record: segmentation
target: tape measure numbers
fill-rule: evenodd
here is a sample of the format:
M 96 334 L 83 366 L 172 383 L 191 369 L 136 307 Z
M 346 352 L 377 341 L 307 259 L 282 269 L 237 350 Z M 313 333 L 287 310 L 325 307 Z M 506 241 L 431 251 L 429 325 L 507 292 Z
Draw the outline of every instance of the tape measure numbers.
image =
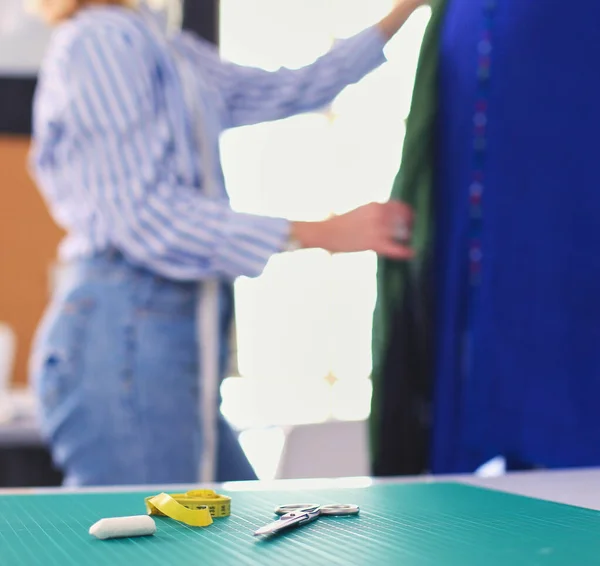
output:
M 227 517 L 231 515 L 231 498 L 220 495 L 211 490 L 195 490 L 182 494 L 168 494 L 164 493 L 145 498 L 146 508 L 149 515 L 166 516 L 173 519 L 191 526 L 205 527 L 213 523 L 212 519 Z

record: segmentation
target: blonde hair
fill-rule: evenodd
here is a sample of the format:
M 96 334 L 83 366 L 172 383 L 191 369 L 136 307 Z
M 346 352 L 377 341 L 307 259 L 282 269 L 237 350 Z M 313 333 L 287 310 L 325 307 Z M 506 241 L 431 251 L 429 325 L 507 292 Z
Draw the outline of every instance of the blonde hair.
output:
M 34 14 L 38 15 L 42 12 L 41 5 L 42 0 L 24 0 L 24 4 L 27 11 Z M 125 6 L 134 7 L 138 5 L 141 0 L 96 0 L 96 3 L 110 4 L 115 5 L 121 5 Z M 77 0 L 77 3 L 82 7 L 90 3 L 89 0 Z
M 135 8 L 141 4 L 146 3 L 152 10 L 164 10 L 167 14 L 168 24 L 171 29 L 181 26 L 183 15 L 182 0 L 77 0 L 77 3 L 82 7 L 88 4 L 95 4 L 118 5 Z M 24 0 L 25 6 L 28 12 L 39 15 L 41 10 L 40 4 L 42 0 Z

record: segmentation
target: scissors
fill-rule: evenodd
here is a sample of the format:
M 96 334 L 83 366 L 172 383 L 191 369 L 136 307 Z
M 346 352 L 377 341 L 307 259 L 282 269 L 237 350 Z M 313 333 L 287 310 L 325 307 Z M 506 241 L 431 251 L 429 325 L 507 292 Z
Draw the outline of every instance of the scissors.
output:
M 357 505 L 345 504 L 322 505 L 314 504 L 289 504 L 280 506 L 275 509 L 275 514 L 280 515 L 279 519 L 264 526 L 255 531 L 254 535 L 264 535 L 275 534 L 283 530 L 307 524 L 314 521 L 321 516 L 340 516 L 357 515 L 360 510 Z

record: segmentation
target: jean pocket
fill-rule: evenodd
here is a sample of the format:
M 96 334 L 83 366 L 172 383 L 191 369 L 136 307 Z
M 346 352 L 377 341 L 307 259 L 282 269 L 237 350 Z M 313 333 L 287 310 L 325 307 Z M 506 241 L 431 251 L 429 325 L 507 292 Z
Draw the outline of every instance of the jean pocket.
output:
M 32 376 L 40 403 L 43 417 L 48 417 L 62 406 L 70 402 L 84 383 L 85 371 L 85 355 L 89 325 L 95 308 L 95 301 L 87 299 L 67 299 L 50 308 L 43 323 L 44 329 L 35 349 Z

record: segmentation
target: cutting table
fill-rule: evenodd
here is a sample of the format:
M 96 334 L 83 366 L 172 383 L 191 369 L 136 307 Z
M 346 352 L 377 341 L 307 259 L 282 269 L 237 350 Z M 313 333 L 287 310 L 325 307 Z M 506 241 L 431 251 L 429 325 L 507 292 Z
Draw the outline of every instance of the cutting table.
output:
M 0 495 L 0 556 L 2 566 L 62 565 L 113 566 L 140 564 L 145 566 L 164 565 L 266 566 L 272 564 L 430 566 L 588 566 L 600 564 L 600 511 L 527 497 L 467 484 L 468 480 L 374 482 L 364 479 L 344 482 L 292 482 L 270 485 L 257 483 L 222 486 L 218 491 L 232 497 L 232 517 L 217 520 L 208 528 L 191 528 L 166 518 L 156 518 L 158 529 L 156 535 L 146 538 L 100 541 L 89 536 L 88 529 L 97 519 L 145 513 L 144 497 L 159 491 L 95 490 L 66 492 L 53 491 L 7 492 Z M 272 539 L 261 539 L 251 536 L 256 528 L 274 519 L 273 509 L 276 505 L 297 502 L 334 503 L 355 503 L 361 506 L 360 517 L 323 517 L 311 524 Z M 600 487 L 600 471 L 594 484 Z M 541 484 L 537 481 L 530 476 L 532 486 Z

